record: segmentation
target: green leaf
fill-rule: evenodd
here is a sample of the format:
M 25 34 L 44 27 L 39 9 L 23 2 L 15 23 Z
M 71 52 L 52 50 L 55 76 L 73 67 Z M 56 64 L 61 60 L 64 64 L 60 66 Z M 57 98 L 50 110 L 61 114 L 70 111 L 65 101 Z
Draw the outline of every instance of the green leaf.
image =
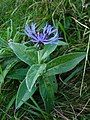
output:
M 49 80 L 52 86 L 55 93 L 57 92 L 58 88 L 58 84 L 56 78 L 56 76 L 54 75 L 52 76 L 47 76 L 47 77 Z
M 58 46 L 63 45 L 61 46 L 65 45 L 67 45 L 69 44 L 60 40 L 58 42 Z
M 40 94 L 44 102 L 45 108 L 48 113 L 50 113 L 53 107 L 54 103 L 54 99 L 55 87 L 52 81 L 53 81 L 52 77 L 45 77 L 40 80 L 39 81 L 39 88 Z
M 80 61 L 84 59 L 85 55 L 85 53 L 83 52 L 78 52 L 74 53 L 70 53 L 62 56 L 60 56 L 54 59 L 47 63 L 47 70 L 46 75 L 49 76 L 57 74 L 61 73 L 60 74 L 68 71 L 74 68 Z
M 11 69 L 13 66 L 14 68 L 15 63 L 16 65 L 18 61 L 15 59 L 12 60 L 14 61 L 11 61 L 1 73 L 0 76 L 0 88 L 1 90 L 1 86 L 4 82 L 4 80 L 6 76 Z
M 27 73 L 28 69 L 29 68 L 22 68 L 18 69 L 11 71 L 10 72 L 7 76 L 7 78 L 19 80 L 23 80 L 25 77 Z
M 3 76 L 4 78 L 11 69 L 13 67 L 18 63 L 18 60 L 16 59 L 12 59 L 12 60 L 6 67 L 3 72 Z
M 41 61 L 48 57 L 52 52 L 56 49 L 57 45 L 46 45 L 43 47 L 45 48 L 39 51 L 40 53 L 40 55 L 39 58 L 40 56 L 39 60 Z
M 1 87 L 4 82 L 4 78 L 2 74 L 0 74 L 0 93 L 1 91 Z
M 0 47 L 7 47 L 8 46 L 7 41 L 6 41 L 0 37 Z
M 0 59 L 5 59 L 7 57 L 11 57 L 12 56 L 11 49 L 7 47 L 3 48 L 1 48 L 0 51 Z
M 52 45 L 48 44 L 50 45 L 46 45 L 45 44 L 44 49 L 40 50 L 39 53 L 39 61 L 41 61 L 45 59 L 55 50 L 57 46 L 64 45 L 69 45 L 67 43 L 60 40 L 59 42 L 58 40 L 58 44 Z
M 26 81 L 24 80 L 23 80 L 19 87 L 16 98 L 16 109 L 20 108 L 22 104 L 26 102 L 35 92 L 37 88 L 35 87 L 37 86 L 33 86 L 32 90 L 30 91 L 29 92 L 26 85 Z
M 31 91 L 38 77 L 41 76 L 46 67 L 46 64 L 35 64 L 37 65 L 32 65 L 28 71 L 25 79 L 26 79 L 26 84 L 29 91 Z
M 29 65 L 31 65 L 37 63 L 38 59 L 38 57 L 36 49 L 33 47 L 28 47 L 23 44 L 10 42 L 9 45 L 19 59 L 24 62 L 28 64 Z

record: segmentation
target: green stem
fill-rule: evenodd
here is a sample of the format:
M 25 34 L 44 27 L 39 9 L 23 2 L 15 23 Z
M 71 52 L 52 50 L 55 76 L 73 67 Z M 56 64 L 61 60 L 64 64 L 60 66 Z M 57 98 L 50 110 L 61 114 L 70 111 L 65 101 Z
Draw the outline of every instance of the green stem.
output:
M 40 51 L 38 51 L 38 63 L 39 65 L 41 61 L 40 58 Z

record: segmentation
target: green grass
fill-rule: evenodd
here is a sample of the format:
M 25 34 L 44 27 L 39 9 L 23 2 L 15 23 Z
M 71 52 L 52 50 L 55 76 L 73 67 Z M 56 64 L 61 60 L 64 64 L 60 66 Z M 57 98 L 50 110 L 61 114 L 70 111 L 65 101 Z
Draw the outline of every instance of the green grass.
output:
M 24 42 L 26 39 L 23 32 L 25 24 L 28 23 L 35 22 L 41 27 L 47 22 L 57 27 L 61 33 L 64 39 L 62 40 L 69 43 L 68 47 L 63 47 L 57 48 L 56 54 L 55 52 L 54 55 L 55 56 L 58 54 L 62 55 L 62 54 L 71 52 L 76 51 L 74 52 L 81 51 L 87 51 L 86 55 L 86 59 L 79 64 L 76 68 L 69 72 L 56 77 L 59 85 L 58 92 L 56 95 L 55 106 L 54 108 L 50 115 L 49 115 L 45 112 L 41 98 L 38 95 L 38 93 L 34 95 L 34 99 L 30 100 L 26 103 L 17 111 L 15 111 L 14 102 L 17 90 L 20 83 L 20 81 L 11 79 L 6 77 L 6 78 L 1 88 L 0 101 L 0 116 L 1 120 L 45 120 L 43 119 L 50 120 L 89 120 L 90 118 L 90 64 L 89 60 L 90 54 L 89 55 L 90 37 L 89 38 L 90 30 L 89 25 L 90 17 L 89 19 L 90 13 L 90 9 L 89 11 L 90 4 L 88 0 L 50 0 L 37 0 L 0 0 L 0 37 L 6 41 L 12 39 L 16 42 Z M 1 52 L 2 48 L 0 46 L 0 67 L 1 65 L 0 72 L 2 67 L 2 71 L 6 66 L 8 60 L 8 64 L 9 62 L 9 56 L 11 56 L 7 47 L 3 47 L 3 53 Z M 21 67 L 23 64 L 22 62 Z M 17 67 L 18 68 L 19 64 Z

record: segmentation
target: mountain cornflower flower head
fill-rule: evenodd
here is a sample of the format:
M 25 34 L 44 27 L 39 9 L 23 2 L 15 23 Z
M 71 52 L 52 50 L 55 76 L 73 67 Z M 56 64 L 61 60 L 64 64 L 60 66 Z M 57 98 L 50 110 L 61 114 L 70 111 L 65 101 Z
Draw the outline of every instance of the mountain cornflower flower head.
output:
M 36 25 L 37 24 L 32 23 L 30 26 L 28 25 L 25 26 L 25 32 L 27 36 L 31 38 L 31 41 L 34 43 L 47 45 L 45 44 L 58 44 L 59 39 L 63 39 L 61 38 L 59 38 L 58 33 L 58 29 L 56 29 L 50 25 L 46 24 L 44 28 L 43 27 L 42 32 L 38 31 Z

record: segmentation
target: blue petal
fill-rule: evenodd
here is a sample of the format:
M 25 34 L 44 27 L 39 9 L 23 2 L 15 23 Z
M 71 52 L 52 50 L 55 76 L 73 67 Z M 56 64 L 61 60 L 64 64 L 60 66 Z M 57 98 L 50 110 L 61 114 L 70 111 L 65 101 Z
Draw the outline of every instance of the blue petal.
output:
M 38 34 L 34 33 L 33 32 L 28 24 L 27 26 L 26 24 L 24 32 L 28 35 L 27 36 L 32 38 L 33 39 L 37 40 L 37 35 Z M 34 29 L 34 28 L 33 27 L 33 29 Z
M 48 26 L 47 23 L 43 29 L 43 34 L 47 32 L 47 28 Z
M 31 25 L 31 29 L 34 34 L 36 34 L 36 24 L 32 23 Z

